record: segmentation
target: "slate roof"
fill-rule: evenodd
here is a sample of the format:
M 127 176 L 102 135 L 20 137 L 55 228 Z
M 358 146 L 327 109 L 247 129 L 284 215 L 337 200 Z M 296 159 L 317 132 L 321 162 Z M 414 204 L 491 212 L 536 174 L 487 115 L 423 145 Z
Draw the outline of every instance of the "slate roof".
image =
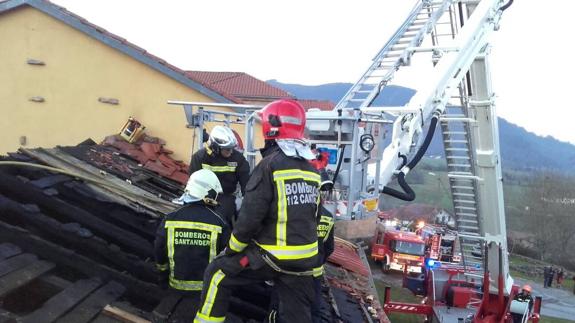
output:
M 27 5 L 41 11 L 54 18 L 119 51 L 162 73 L 171 78 L 199 92 L 220 103 L 237 103 L 234 97 L 207 84 L 195 79 L 189 75 L 183 70 L 148 52 L 144 49 L 130 42 L 123 38 L 112 33 L 101 27 L 96 25 L 56 4 L 46 0 L 0 0 L 0 15 L 4 13 Z

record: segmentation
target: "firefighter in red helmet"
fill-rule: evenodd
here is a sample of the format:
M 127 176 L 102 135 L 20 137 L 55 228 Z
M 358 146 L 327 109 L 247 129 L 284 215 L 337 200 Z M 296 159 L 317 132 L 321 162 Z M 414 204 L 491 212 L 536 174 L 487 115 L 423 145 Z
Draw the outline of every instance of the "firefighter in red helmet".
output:
M 308 160 L 316 158 L 304 138 L 305 120 L 305 110 L 296 100 L 279 100 L 271 103 L 264 107 L 260 114 L 265 145 L 261 152 L 263 158 L 255 168 L 246 186 L 246 193 L 225 254 L 214 260 L 206 269 L 201 303 L 194 322 L 224 322 L 231 293 L 234 289 L 243 286 L 272 280 L 280 301 L 278 311 L 279 321 L 305 323 L 311 322 L 310 307 L 314 297 L 313 280 L 313 270 L 318 264 L 318 237 L 317 232 L 320 176 Z
M 533 304 L 532 289 L 530 285 L 524 285 L 521 290 L 514 298 L 514 302 L 518 302 L 527 303 L 524 308 L 526 309 L 521 309 L 521 307 L 514 309 L 512 305 L 510 310 L 513 322 L 527 322 L 526 318 L 530 317 L 531 315 Z

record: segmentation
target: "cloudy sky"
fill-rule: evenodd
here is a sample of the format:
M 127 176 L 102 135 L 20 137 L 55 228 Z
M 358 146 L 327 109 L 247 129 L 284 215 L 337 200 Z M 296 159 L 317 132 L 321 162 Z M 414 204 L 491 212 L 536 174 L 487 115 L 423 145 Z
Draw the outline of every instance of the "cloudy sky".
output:
M 173 0 L 52 0 L 108 30 L 123 37 L 183 69 L 193 70 L 245 72 L 263 80 L 276 79 L 281 82 L 311 85 L 339 82 L 355 82 L 370 64 L 373 57 L 402 22 L 415 3 L 413 0 L 246 0 L 217 0 L 205 1 Z M 572 77 L 575 73 L 575 60 L 570 49 L 575 30 L 569 23 L 575 4 L 573 0 L 517 0 L 504 14 L 500 29 L 493 37 L 492 62 L 492 78 L 497 98 L 498 115 L 539 135 L 550 135 L 560 140 L 575 143 L 575 109 L 571 95 L 574 91 Z

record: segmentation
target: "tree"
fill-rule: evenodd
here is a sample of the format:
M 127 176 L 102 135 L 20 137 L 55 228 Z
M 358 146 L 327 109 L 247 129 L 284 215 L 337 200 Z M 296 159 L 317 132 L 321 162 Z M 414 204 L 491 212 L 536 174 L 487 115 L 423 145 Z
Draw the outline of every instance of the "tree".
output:
M 572 178 L 564 177 L 551 173 L 546 173 L 535 178 L 529 190 L 527 201 L 525 206 L 526 216 L 526 226 L 532 235 L 532 242 L 539 253 L 541 260 L 559 260 L 567 255 L 568 250 L 573 249 L 566 247 L 574 242 L 575 232 L 575 186 Z M 569 256 L 573 255 L 573 251 L 569 251 Z

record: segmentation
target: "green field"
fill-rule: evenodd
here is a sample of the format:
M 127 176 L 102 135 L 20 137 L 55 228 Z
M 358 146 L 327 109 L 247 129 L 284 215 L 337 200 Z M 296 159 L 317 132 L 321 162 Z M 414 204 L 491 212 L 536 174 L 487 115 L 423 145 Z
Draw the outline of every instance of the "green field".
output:
M 444 160 L 425 158 L 419 163 L 417 167 L 406 176 L 406 179 L 416 194 L 416 199 L 412 202 L 406 202 L 398 199 L 387 197 L 383 203 L 384 209 L 389 209 L 407 205 L 412 203 L 427 204 L 445 209 L 449 212 L 453 214 L 453 206 L 451 200 L 451 193 Z M 517 171 L 504 171 L 504 203 L 508 229 L 520 231 L 525 231 L 522 217 L 525 213 L 526 196 L 528 195 L 530 179 L 531 177 L 529 173 Z M 392 188 L 399 188 L 396 184 L 392 184 Z

